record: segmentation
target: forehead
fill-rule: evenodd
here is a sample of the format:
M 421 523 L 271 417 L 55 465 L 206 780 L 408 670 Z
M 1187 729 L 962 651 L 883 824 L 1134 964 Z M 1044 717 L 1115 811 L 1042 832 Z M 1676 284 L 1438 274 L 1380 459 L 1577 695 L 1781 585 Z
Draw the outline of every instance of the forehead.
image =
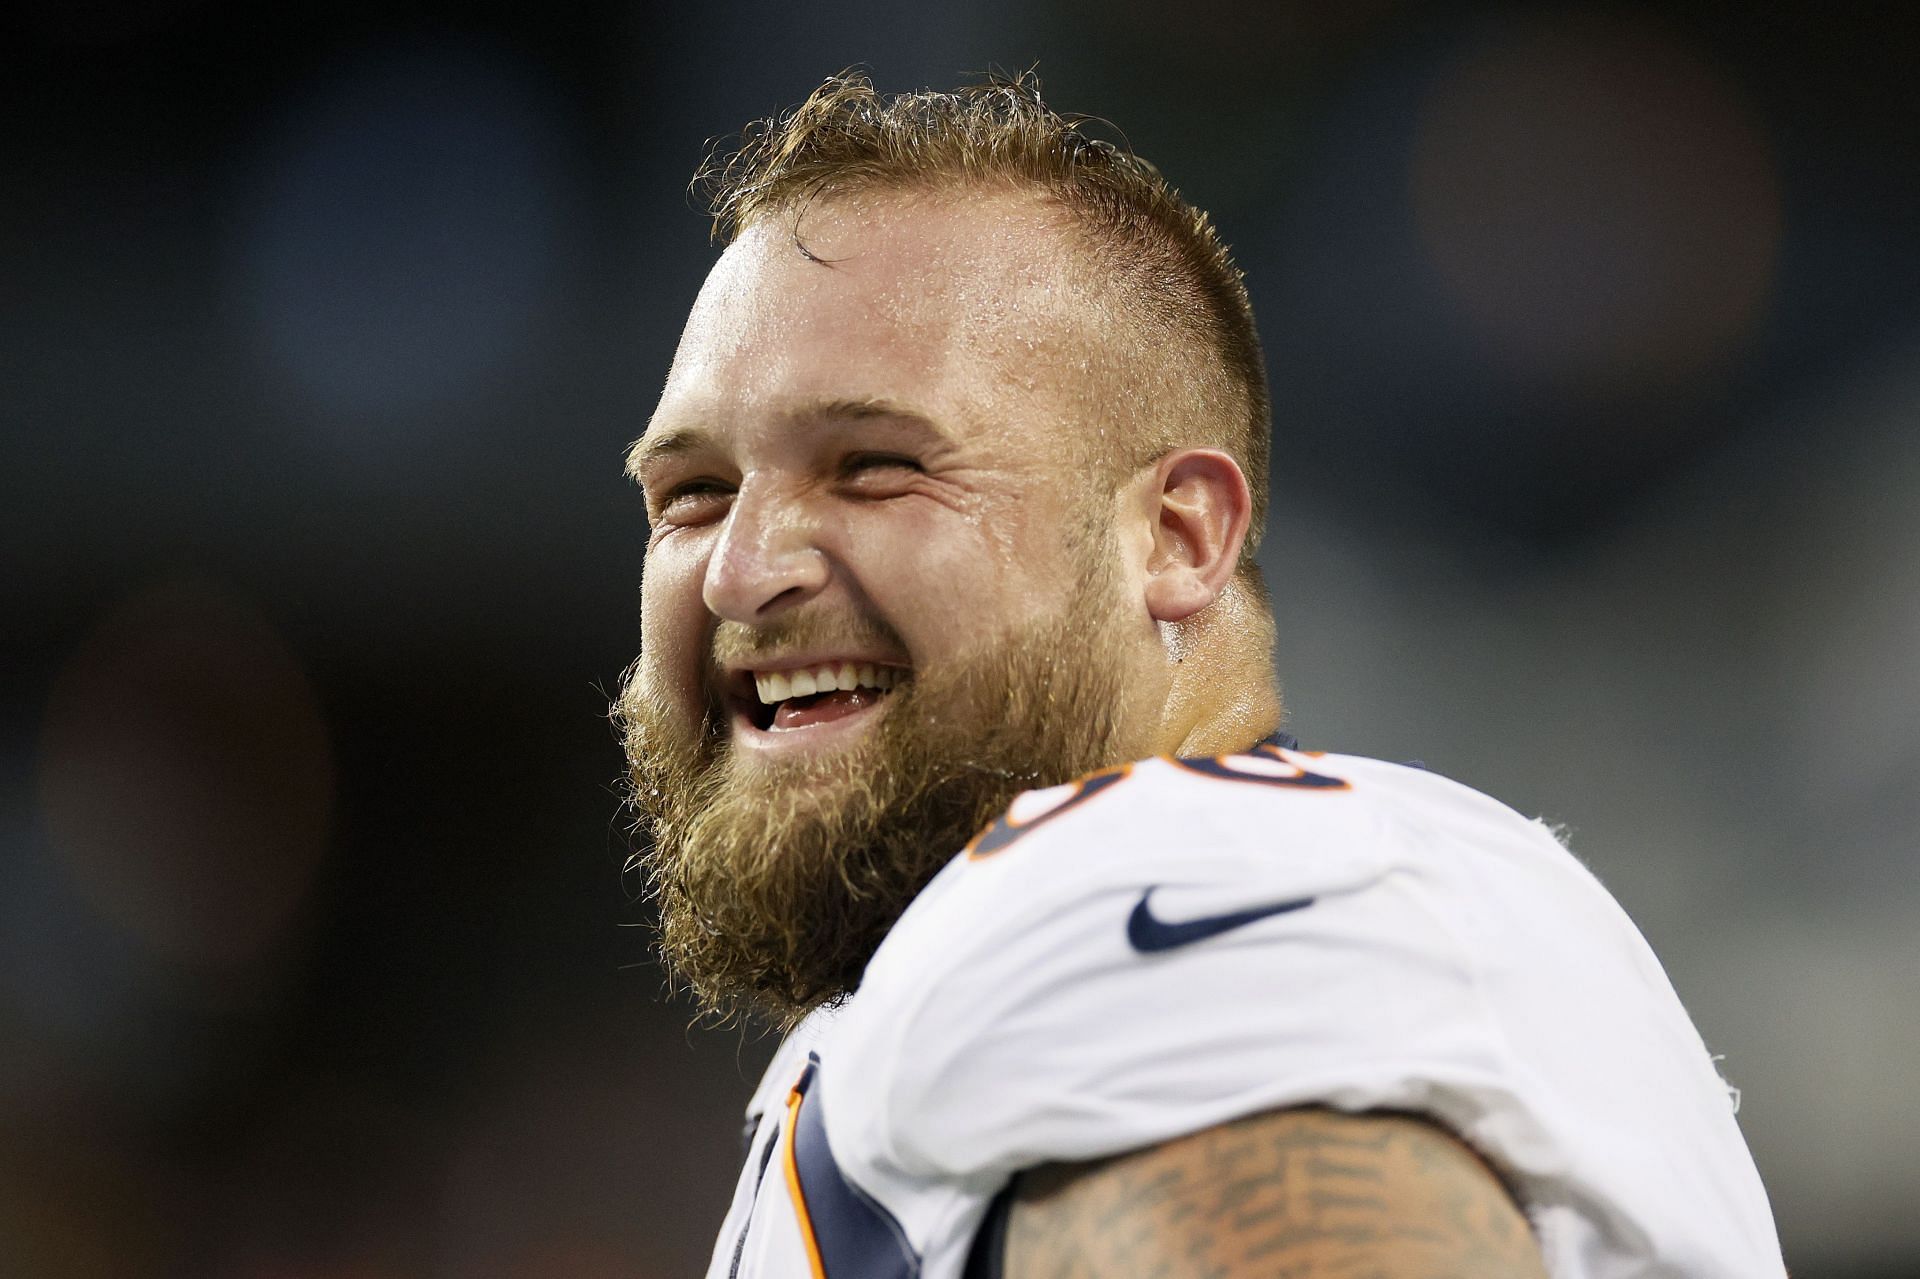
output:
M 1015 399 L 1052 401 L 1077 396 L 1075 352 L 1086 324 L 1069 284 L 1069 240 L 1061 216 L 1030 194 L 963 192 L 937 196 L 892 194 L 841 198 L 811 205 L 798 217 L 777 213 L 752 224 L 720 257 L 692 309 L 654 423 L 686 417 L 734 422 L 785 416 L 805 404 L 880 400 L 907 405 L 939 422 L 1005 421 Z

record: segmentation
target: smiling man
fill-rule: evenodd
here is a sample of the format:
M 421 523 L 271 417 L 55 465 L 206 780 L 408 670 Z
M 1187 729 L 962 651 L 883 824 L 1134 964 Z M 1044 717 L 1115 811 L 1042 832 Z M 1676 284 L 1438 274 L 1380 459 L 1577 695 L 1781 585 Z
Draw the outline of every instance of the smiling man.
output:
M 668 966 L 708 1008 L 772 1017 L 790 1032 L 750 1104 L 748 1156 L 710 1277 L 1186 1275 L 1571 1276 L 1783 1274 L 1765 1198 L 1706 1050 L 1629 920 L 1544 828 L 1465 788 L 1411 768 L 1301 752 L 1279 731 L 1270 616 L 1253 552 L 1264 520 L 1269 414 L 1260 350 L 1239 274 L 1209 224 L 1140 159 L 1086 137 L 1021 82 L 883 99 L 860 77 L 836 77 L 788 117 L 762 124 L 709 176 L 724 251 L 695 304 L 653 420 L 628 459 L 649 511 L 641 655 L 619 700 Z

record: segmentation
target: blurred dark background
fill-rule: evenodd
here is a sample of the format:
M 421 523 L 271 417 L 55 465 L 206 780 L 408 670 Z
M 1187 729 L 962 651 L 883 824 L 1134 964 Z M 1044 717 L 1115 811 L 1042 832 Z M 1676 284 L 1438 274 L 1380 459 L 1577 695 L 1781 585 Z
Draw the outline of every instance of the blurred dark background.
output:
M 1278 403 L 1274 527 L 1267 545 L 1294 729 L 1311 745 L 1425 762 L 1555 822 L 1643 925 L 1733 1084 L 1797 1275 L 1887 1279 L 1920 1273 L 1920 1125 L 1910 1100 L 1920 1053 L 1920 670 L 1920 163 L 1920 81 L 1894 7 L 1819 4 L 1517 7 L 1446 4 L 963 0 L 953 4 L 242 5 L 201 0 L 29 0 L 0 18 L 0 582 L 0 1274 L 288 1279 L 688 1275 L 702 1268 L 735 1172 L 737 1117 L 768 1043 L 690 1025 L 649 958 L 645 910 L 631 901 L 607 697 L 636 647 L 643 511 L 620 475 L 713 250 L 684 190 L 707 139 L 788 104 L 851 62 L 898 90 L 1037 64 L 1056 106 L 1105 116 L 1219 222 L 1247 268 Z

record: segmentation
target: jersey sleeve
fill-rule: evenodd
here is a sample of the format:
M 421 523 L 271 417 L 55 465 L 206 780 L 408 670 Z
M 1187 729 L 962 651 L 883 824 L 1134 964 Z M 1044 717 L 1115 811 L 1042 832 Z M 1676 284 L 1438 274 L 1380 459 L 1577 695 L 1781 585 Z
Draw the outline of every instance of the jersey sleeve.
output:
M 876 959 L 857 1007 L 862 1048 L 849 1057 L 875 1063 L 886 1086 L 865 1109 L 873 1140 L 905 1176 L 992 1180 L 1043 1162 L 1087 1160 L 1148 1145 L 1268 1108 L 1314 1102 L 1354 1108 L 1427 1105 L 1436 1083 L 1497 1086 L 1500 1071 L 1467 958 L 1397 867 L 1408 857 L 1404 836 L 1377 806 L 1348 794 L 1340 778 L 1296 765 L 1271 770 L 1272 783 L 1191 772 L 1192 766 L 1157 760 L 1087 798 L 1042 799 L 1019 837 L 957 861 L 920 918 L 909 917 Z M 1327 784 L 1284 784 L 1290 771 Z
M 925 1187 L 945 1186 L 971 1212 L 1018 1171 L 1051 1162 L 1083 1162 L 1161 1143 L 1263 1111 L 1306 1105 L 1422 1113 L 1441 1122 L 1506 1172 L 1528 1209 L 1552 1275 L 1599 1273 L 1582 1259 L 1610 1257 L 1608 1273 L 1781 1274 L 1768 1205 L 1711 1059 L 1650 949 L 1612 898 L 1543 826 L 1446 779 L 1373 761 L 1272 751 L 1211 761 L 1155 761 L 1027 797 L 934 880 L 881 947 L 841 1021 L 826 1087 L 828 1124 L 853 1180 L 885 1202 L 925 1202 Z

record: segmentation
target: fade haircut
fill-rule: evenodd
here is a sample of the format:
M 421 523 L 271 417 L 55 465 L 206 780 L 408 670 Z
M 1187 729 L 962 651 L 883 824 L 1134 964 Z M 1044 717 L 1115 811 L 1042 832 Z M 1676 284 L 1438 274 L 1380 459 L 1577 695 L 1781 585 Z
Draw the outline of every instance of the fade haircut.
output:
M 829 78 L 798 108 L 748 125 L 731 150 L 716 148 L 693 182 L 710 204 L 715 242 L 726 244 L 759 219 L 783 213 L 796 219 L 813 200 L 870 191 L 937 192 L 968 188 L 1031 190 L 1052 202 L 1079 233 L 1093 270 L 1114 286 L 1120 309 L 1155 346 L 1194 353 L 1201 363 L 1181 365 L 1197 392 L 1198 421 L 1174 420 L 1144 404 L 1134 454 L 1115 460 L 1141 467 L 1176 447 L 1203 444 L 1223 449 L 1241 466 L 1252 493 L 1252 521 L 1236 573 L 1263 601 L 1266 595 L 1255 557 L 1266 519 L 1271 413 L 1263 358 L 1243 277 L 1207 214 L 1187 202 L 1148 161 L 1122 146 L 1086 135 L 1093 117 L 1059 114 L 1045 103 L 1033 75 L 997 76 L 956 91 L 880 95 L 866 75 L 850 71 Z

